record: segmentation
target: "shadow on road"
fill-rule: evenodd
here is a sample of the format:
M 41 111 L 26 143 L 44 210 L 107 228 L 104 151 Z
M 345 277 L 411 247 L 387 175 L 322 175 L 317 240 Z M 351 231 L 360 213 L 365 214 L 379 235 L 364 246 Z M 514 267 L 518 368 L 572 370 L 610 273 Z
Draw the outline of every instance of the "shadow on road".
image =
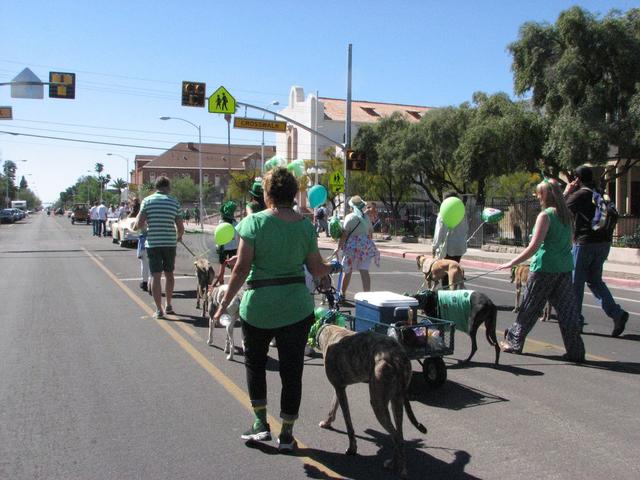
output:
M 368 437 L 357 435 L 358 440 L 376 444 L 379 449 L 376 455 L 361 455 L 347 456 L 342 451 L 338 452 L 324 451 L 312 448 L 300 448 L 291 456 L 306 457 L 325 466 L 338 474 L 340 478 L 373 480 L 382 479 L 396 478 L 393 473 L 383 468 L 383 461 L 391 457 L 391 444 L 388 434 L 370 429 L 364 430 Z M 442 451 L 449 451 L 454 460 L 450 463 L 436 458 L 421 449 L 426 448 L 422 439 L 410 439 L 405 441 L 409 479 L 450 479 L 473 480 L 479 478 L 464 472 L 465 467 L 470 463 L 471 456 L 467 451 L 433 448 Z M 313 479 L 336 479 L 312 464 L 304 463 L 304 469 L 307 477 Z M 267 455 L 273 455 L 278 454 L 276 447 L 272 445 L 247 442 L 247 447 L 258 450 Z M 342 435 L 345 450 L 348 444 L 346 432 L 337 430 L 332 430 Z
M 409 397 L 411 401 L 416 401 L 428 406 L 453 410 L 460 410 L 467 408 L 488 405 L 493 403 L 506 402 L 510 400 L 466 385 L 451 381 L 447 381 L 442 387 L 436 388 L 430 388 L 427 386 L 422 373 L 414 372 L 409 389 Z

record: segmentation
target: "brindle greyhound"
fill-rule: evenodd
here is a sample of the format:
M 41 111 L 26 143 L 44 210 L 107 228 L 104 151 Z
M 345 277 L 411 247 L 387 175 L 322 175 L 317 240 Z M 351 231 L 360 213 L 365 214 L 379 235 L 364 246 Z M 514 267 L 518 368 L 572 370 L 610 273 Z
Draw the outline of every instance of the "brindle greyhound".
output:
M 325 324 L 321 327 L 316 336 L 316 342 L 323 354 L 326 375 L 335 390 L 331 408 L 327 418 L 318 425 L 323 428 L 330 428 L 336 416 L 337 406 L 339 402 L 345 420 L 349 441 L 349 446 L 345 453 L 353 456 L 357 451 L 356 439 L 350 415 L 346 391 L 348 385 L 363 382 L 369 384 L 370 401 L 377 419 L 390 435 L 393 443 L 393 457 L 384 462 L 385 468 L 394 468 L 403 477 L 407 476 L 406 460 L 402 425 L 404 408 L 411 423 L 423 434 L 428 430 L 416 420 L 407 397 L 407 391 L 412 375 L 411 363 L 403 348 L 395 339 L 371 331 L 356 333 L 334 325 Z M 395 426 L 391 419 L 388 406 L 391 402 Z

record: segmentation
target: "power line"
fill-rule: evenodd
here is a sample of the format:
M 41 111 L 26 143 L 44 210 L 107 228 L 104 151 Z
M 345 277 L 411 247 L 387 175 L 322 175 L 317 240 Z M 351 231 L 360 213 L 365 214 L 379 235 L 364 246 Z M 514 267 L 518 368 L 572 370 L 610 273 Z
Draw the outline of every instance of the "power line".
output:
M 140 145 L 97 141 L 93 140 L 77 139 L 72 138 L 48 136 L 15 132 L 0 130 L 0 133 L 30 137 L 35 138 L 82 143 L 102 145 L 123 147 L 167 151 L 168 148 Z M 229 154 L 225 153 L 224 157 L 237 157 L 244 158 L 247 154 L 237 154 L 231 153 Z M 192 153 L 192 151 L 188 149 L 172 149 L 173 151 L 183 153 Z M 257 148 L 261 147 L 258 145 L 244 145 L 240 144 L 234 146 L 254 146 Z

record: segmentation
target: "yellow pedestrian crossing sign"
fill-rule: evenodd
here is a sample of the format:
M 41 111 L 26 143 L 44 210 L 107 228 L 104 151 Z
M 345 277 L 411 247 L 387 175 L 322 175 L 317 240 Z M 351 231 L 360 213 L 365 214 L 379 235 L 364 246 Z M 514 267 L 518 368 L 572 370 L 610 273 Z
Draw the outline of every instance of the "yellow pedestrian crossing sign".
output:
M 236 100 L 222 85 L 208 98 L 208 109 L 209 113 L 230 114 L 235 114 L 236 110 Z
M 335 193 L 344 193 L 344 175 L 340 170 L 336 170 L 330 174 L 329 179 L 329 185 L 330 189 Z

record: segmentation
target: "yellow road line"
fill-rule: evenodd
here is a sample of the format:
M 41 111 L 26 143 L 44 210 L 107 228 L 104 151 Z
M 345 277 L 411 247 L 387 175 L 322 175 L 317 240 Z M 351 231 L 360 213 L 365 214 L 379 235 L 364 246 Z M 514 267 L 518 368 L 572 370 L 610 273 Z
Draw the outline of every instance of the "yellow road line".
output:
M 249 396 L 201 353 L 183 337 L 165 320 L 154 319 L 156 323 L 192 357 L 205 371 L 237 400 L 247 411 L 252 412 Z M 146 313 L 152 318 L 155 310 L 143 301 L 100 261 L 94 254 L 83 248 L 84 251 L 109 278 L 119 287 Z M 295 456 L 301 461 L 318 469 L 330 478 L 339 479 L 343 477 L 323 464 L 309 457 Z M 268 415 L 268 422 L 279 430 L 283 427 L 273 415 Z M 193 336 L 188 327 L 181 322 L 176 324 L 183 330 Z M 298 440 L 298 444 L 301 449 L 309 449 L 306 445 Z M 201 340 L 196 332 L 196 337 Z

